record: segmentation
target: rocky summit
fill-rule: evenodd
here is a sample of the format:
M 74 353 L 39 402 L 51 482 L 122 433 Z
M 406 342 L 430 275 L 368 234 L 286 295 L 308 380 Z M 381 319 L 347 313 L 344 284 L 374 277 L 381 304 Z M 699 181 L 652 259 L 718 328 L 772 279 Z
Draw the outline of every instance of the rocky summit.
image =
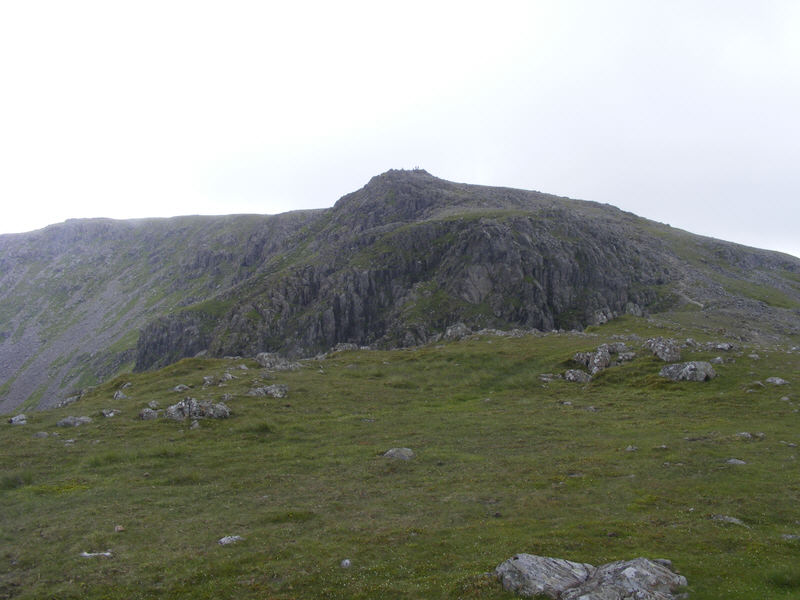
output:
M 435 340 L 456 323 L 468 329 L 579 329 L 629 313 L 640 316 L 684 308 L 692 309 L 696 323 L 739 340 L 780 342 L 800 334 L 800 259 L 690 234 L 609 206 L 530 191 L 452 183 L 418 170 L 393 170 L 372 178 L 363 188 L 341 198 L 332 208 L 271 216 L 247 215 L 118 221 L 101 219 L 69 221 L 31 233 L 0 236 L 0 412 L 53 406 L 80 394 L 80 390 L 126 371 L 154 369 L 203 352 L 207 356 L 255 355 L 264 351 L 290 358 L 313 355 L 341 344 L 384 348 L 411 346 Z

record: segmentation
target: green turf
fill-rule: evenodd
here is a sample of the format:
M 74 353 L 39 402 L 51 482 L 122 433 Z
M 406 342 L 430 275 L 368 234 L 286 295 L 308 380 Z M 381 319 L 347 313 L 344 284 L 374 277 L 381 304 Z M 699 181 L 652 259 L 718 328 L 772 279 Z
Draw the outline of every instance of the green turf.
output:
M 187 359 L 158 372 L 135 374 L 100 385 L 71 407 L 29 414 L 28 426 L 0 425 L 0 598 L 510 598 L 487 573 L 516 552 L 527 552 L 598 564 L 640 556 L 669 558 L 688 580 L 692 599 L 787 599 L 800 597 L 800 541 L 784 540 L 782 534 L 800 534 L 800 479 L 798 473 L 800 354 L 761 348 L 740 348 L 725 354 L 716 379 L 706 383 L 669 383 L 656 375 L 662 363 L 641 349 L 633 362 L 605 371 L 587 385 L 540 381 L 539 374 L 564 372 L 575 351 L 590 350 L 615 335 L 679 335 L 630 316 L 590 330 L 591 335 L 552 334 L 517 338 L 488 337 L 405 350 L 341 352 L 292 372 L 267 375 L 250 359 Z M 230 393 L 231 419 L 201 422 L 200 428 L 166 420 L 143 422 L 136 415 L 152 399 L 165 407 L 187 395 L 217 401 Z M 290 395 L 282 400 L 246 396 L 252 385 L 288 383 Z M 417 456 L 407 463 L 383 458 L 382 452 L 397 445 L 413 448 Z M 56 422 L 68 414 L 92 416 L 93 423 L 76 428 L 57 428 Z M 220 375 L 227 370 L 238 377 L 222 386 L 202 387 L 204 375 Z M 785 386 L 756 385 L 773 374 L 791 382 Z M 216 541 L 226 535 L 241 535 L 245 540 L 223 548 Z M 712 520 L 717 513 L 741 519 L 747 527 Z M 113 392 L 128 380 L 128 400 L 112 400 Z M 708 359 L 720 353 L 683 351 L 686 359 Z M 711 339 L 702 332 L 683 331 L 680 338 Z M 120 416 L 103 418 L 100 409 L 121 408 Z M 114 556 L 85 558 L 80 553 L 108 551 Z M 179 383 L 195 386 L 187 393 L 171 391 Z M 763 439 L 736 436 L 743 431 L 765 434 Z M 744 459 L 746 465 L 728 465 L 728 458 Z M 34 439 L 37 430 L 60 434 Z

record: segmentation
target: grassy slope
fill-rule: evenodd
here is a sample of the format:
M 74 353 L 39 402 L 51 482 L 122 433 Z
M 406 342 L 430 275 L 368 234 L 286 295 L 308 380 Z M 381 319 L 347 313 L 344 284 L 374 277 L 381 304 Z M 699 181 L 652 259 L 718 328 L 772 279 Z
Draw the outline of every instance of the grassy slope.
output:
M 592 349 L 615 334 L 671 335 L 640 319 L 625 318 L 593 330 L 592 336 L 551 335 L 515 339 L 490 337 L 410 350 L 344 352 L 271 379 L 291 386 L 288 399 L 250 398 L 245 392 L 265 375 L 252 360 L 189 359 L 158 372 L 133 375 L 103 385 L 69 408 L 31 414 L 28 426 L 0 425 L 0 597 L 29 598 L 508 598 L 485 573 L 516 552 L 528 552 L 596 563 L 638 556 L 669 557 L 689 581 L 693 599 L 795 598 L 800 592 L 799 542 L 782 540 L 781 534 L 800 533 L 800 512 L 797 456 L 800 355 L 758 348 L 759 360 L 749 358 L 750 349 L 729 353 L 717 379 L 705 384 L 669 383 L 658 377 L 659 361 L 642 353 L 634 362 L 606 371 L 588 386 L 539 380 L 540 373 L 562 371 L 575 351 Z M 203 422 L 198 430 L 172 421 L 143 422 L 135 419 L 139 409 L 155 398 L 163 407 L 185 396 L 170 390 L 179 383 L 194 384 L 193 397 L 217 399 L 229 392 L 232 419 Z M 406 463 L 383 458 L 380 453 L 393 446 L 411 446 L 418 458 Z M 75 429 L 60 429 L 54 423 L 67 414 L 91 415 L 95 422 Z M 229 370 L 239 378 L 221 387 L 202 388 L 202 376 Z M 752 386 L 774 374 L 791 381 L 789 386 Z M 712 521 L 714 513 L 738 517 L 750 528 Z M 246 540 L 224 548 L 215 542 L 224 535 L 242 535 Z M 127 380 L 130 399 L 113 401 L 113 391 Z M 735 436 L 741 431 L 764 432 L 765 439 L 748 441 Z M 114 557 L 82 558 L 78 554 L 108 549 Z M 98 410 L 119 407 L 123 414 L 106 420 Z M 58 432 L 60 436 L 34 440 L 34 431 Z M 684 352 L 686 358 L 708 359 L 714 354 Z M 706 341 L 701 331 L 674 333 Z M 350 570 L 338 567 L 344 557 L 353 561 Z M 746 465 L 725 464 L 732 457 L 744 460 Z

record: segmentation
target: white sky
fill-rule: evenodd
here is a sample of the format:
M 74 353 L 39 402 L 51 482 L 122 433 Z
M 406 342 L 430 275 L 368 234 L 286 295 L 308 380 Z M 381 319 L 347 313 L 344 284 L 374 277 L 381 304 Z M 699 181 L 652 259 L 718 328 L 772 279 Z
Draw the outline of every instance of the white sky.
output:
M 793 0 L 603 0 L 405 2 L 268 2 L 2 0 L 0 14 L 0 232 L 26 231 L 79 216 L 123 218 L 188 214 L 275 213 L 301 208 L 326 207 L 386 169 L 421 167 L 442 179 L 536 190 L 607 203 L 689 231 L 800 255 L 800 3 Z

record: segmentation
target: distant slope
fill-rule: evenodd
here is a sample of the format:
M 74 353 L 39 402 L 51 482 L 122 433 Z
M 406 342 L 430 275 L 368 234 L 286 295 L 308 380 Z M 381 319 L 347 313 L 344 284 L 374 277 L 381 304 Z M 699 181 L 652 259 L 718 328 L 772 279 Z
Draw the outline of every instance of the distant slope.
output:
M 472 327 L 579 328 L 623 314 L 672 311 L 681 318 L 737 336 L 777 341 L 800 335 L 800 259 L 694 235 L 603 205 L 527 191 L 451 183 L 418 170 L 385 172 L 329 209 L 270 216 L 189 217 L 135 221 L 73 221 L 28 234 L 0 236 L 0 411 L 20 406 L 50 406 L 75 390 L 125 370 L 155 368 L 203 351 L 219 356 L 271 350 L 296 355 L 310 355 L 341 342 L 387 347 L 425 342 L 459 320 Z

